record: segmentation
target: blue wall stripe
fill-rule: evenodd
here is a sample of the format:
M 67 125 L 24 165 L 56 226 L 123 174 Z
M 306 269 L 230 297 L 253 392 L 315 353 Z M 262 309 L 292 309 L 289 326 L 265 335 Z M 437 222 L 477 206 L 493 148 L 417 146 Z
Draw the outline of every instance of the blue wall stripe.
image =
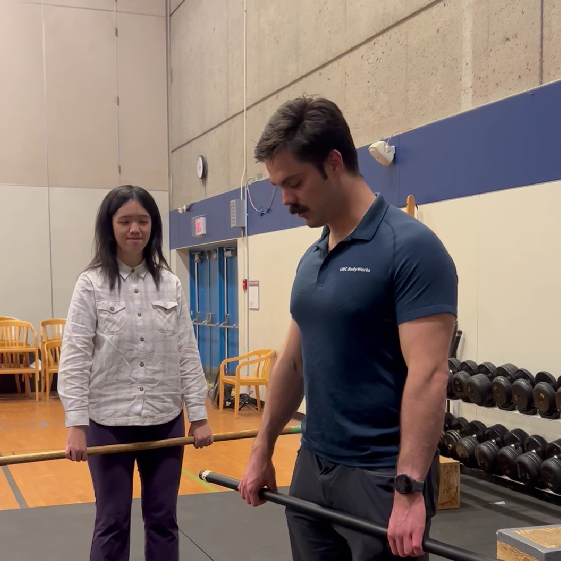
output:
M 561 133 L 561 82 L 556 82 L 401 134 L 390 141 L 396 146 L 395 164 L 387 167 L 381 166 L 369 155 L 367 145 L 357 149 L 362 174 L 372 190 L 381 192 L 392 205 L 403 206 L 408 195 L 414 195 L 418 204 L 437 202 L 561 179 L 561 144 L 558 138 Z M 239 189 L 234 189 L 224 194 L 195 203 L 189 212 L 179 214 L 176 210 L 170 211 L 170 247 L 174 249 L 219 241 L 239 236 L 239 229 L 230 228 L 229 201 L 240 196 Z M 249 207 L 248 234 L 252 235 L 292 228 L 304 225 L 304 221 L 291 215 L 283 204 L 278 191 L 268 212 L 258 212 Z M 272 194 L 272 186 L 268 179 L 250 185 L 252 204 L 260 211 L 268 210 Z M 207 215 L 207 237 L 200 239 L 191 234 L 191 218 L 200 215 Z

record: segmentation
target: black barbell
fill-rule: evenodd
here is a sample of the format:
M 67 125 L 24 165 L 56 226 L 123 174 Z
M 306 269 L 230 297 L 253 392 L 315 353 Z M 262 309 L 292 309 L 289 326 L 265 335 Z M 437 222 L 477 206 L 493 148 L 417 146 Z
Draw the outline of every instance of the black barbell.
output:
M 362 533 L 381 538 L 387 538 L 387 529 L 369 521 L 358 518 L 337 510 L 327 508 L 314 503 L 264 488 L 259 490 L 259 497 L 272 503 L 278 504 L 297 511 L 303 512 L 314 517 L 328 521 Z M 497 558 L 488 557 L 468 550 L 426 537 L 423 541 L 423 550 L 455 561 L 490 561 Z M 225 476 L 204 470 L 198 474 L 201 480 L 233 490 L 237 491 L 241 481 Z

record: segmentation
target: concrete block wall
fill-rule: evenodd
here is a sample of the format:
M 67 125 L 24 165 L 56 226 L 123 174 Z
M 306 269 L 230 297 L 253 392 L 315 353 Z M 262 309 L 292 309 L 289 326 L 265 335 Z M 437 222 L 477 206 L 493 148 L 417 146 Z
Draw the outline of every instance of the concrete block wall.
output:
M 304 93 L 326 95 L 337 102 L 349 120 L 357 147 L 509 96 L 561 78 L 561 8 L 558 0 L 382 0 L 374 2 L 366 0 L 286 0 L 281 3 L 270 0 L 246 0 L 247 32 L 244 44 L 244 0 L 172 0 L 170 5 L 171 131 L 173 209 L 238 187 L 246 164 L 248 178 L 266 170 L 253 162 L 253 148 L 270 114 L 285 100 Z M 244 161 L 244 51 L 247 59 L 247 162 Z M 195 175 L 197 155 L 206 155 L 209 165 L 208 179 L 203 183 Z

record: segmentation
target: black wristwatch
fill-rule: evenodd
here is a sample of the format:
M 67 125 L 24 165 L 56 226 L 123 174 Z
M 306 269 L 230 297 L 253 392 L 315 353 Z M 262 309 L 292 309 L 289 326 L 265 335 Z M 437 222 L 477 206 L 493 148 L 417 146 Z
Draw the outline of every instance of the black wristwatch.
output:
M 417 481 L 413 479 L 413 478 L 406 474 L 398 474 L 394 479 L 394 489 L 399 493 L 404 495 L 409 494 L 416 492 L 422 492 L 424 488 L 424 481 Z

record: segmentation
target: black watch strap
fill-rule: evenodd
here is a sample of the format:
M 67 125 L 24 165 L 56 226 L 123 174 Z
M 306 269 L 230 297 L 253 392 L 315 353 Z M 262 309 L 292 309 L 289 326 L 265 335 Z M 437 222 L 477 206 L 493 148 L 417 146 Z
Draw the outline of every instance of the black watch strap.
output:
M 410 476 L 406 474 L 398 474 L 395 478 L 394 483 L 394 487 L 397 492 L 401 494 L 409 494 L 417 492 L 422 492 L 424 489 L 424 481 L 417 481 Z

